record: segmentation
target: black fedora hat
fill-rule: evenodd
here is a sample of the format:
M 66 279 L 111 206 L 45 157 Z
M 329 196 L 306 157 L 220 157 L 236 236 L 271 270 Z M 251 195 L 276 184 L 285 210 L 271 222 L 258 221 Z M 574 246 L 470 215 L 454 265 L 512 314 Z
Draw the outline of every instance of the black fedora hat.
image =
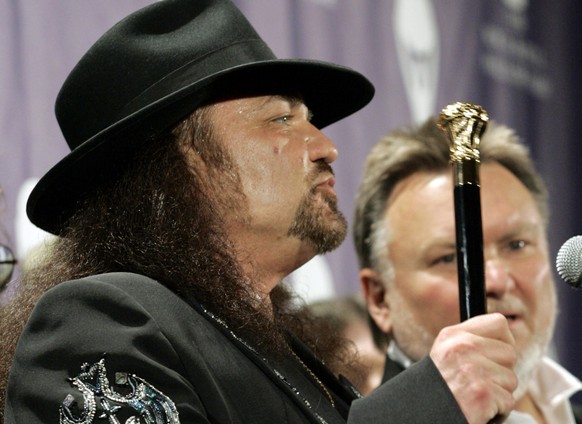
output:
M 199 106 L 222 96 L 284 91 L 299 93 L 314 114 L 313 123 L 320 129 L 360 109 L 370 101 L 374 93 L 373 85 L 363 76 L 352 69 L 320 61 L 277 58 L 242 14 L 230 0 L 163 0 L 141 9 L 122 20 L 103 35 L 87 52 L 67 77 L 56 100 L 57 119 L 71 152 L 51 169 L 38 183 L 28 199 L 27 212 L 32 223 L 57 235 L 77 208 L 81 198 L 120 169 L 145 140 L 175 124 Z

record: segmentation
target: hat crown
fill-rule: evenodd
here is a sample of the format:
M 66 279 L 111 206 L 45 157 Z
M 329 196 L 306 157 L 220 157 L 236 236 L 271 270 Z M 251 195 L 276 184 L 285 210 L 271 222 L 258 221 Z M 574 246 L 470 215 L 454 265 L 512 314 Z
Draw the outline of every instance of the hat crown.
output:
M 374 93 L 373 85 L 364 76 L 349 68 L 326 62 L 302 59 L 278 59 L 234 4 L 229 0 L 161 0 L 130 15 L 111 28 L 90 48 L 66 79 L 56 101 L 57 118 L 71 152 L 44 175 L 31 193 L 27 205 L 28 216 L 35 225 L 55 234 L 60 234 L 73 214 L 77 212 L 97 188 L 121 175 L 138 151 L 164 129 L 169 128 L 202 105 L 230 97 L 242 97 L 271 94 L 299 94 L 313 113 L 312 125 L 322 128 L 358 110 L 370 101 Z
M 57 119 L 69 146 L 73 150 L 87 140 L 151 103 L 150 96 L 159 100 L 193 83 L 228 68 L 247 63 L 276 59 L 274 55 L 247 20 L 230 0 L 163 0 L 142 9 L 122 20 L 103 35 L 88 51 L 70 73 L 59 93 L 56 103 Z M 183 72 L 186 67 L 195 67 L 196 79 L 184 79 L 182 88 L 174 79 L 164 87 L 164 80 L 177 73 Z M 148 91 L 155 87 L 155 95 L 147 96 Z M 229 54 L 223 52 L 230 47 Z

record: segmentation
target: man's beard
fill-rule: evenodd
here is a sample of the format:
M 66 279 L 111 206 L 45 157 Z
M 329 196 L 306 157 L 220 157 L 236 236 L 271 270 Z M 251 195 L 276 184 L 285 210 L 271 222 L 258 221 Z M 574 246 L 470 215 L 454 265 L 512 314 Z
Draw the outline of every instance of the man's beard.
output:
M 413 361 L 418 361 L 429 353 L 435 338 L 415 317 L 406 306 L 398 290 L 393 288 L 391 303 L 392 307 L 391 317 L 398 317 L 393 327 L 399 329 L 395 341 L 400 349 Z M 543 329 L 534 333 L 528 343 L 518 353 L 518 358 L 514 370 L 518 378 L 518 386 L 514 393 L 515 398 L 519 399 L 527 392 L 530 379 L 533 375 L 536 368 L 540 363 L 548 348 L 553 332 L 555 317 L 554 313 L 549 324 Z M 503 310 L 502 306 L 497 304 L 497 308 L 488 308 L 492 310 Z
M 528 390 L 529 383 L 533 375 L 536 368 L 540 363 L 547 351 L 551 331 L 545 331 L 538 335 L 534 335 L 534 339 L 527 345 L 523 351 L 518 353 L 518 359 L 514 370 L 518 379 L 518 386 L 512 395 L 518 400 L 524 396 Z
M 347 222 L 343 214 L 339 211 L 338 206 L 337 198 L 320 189 L 313 187 L 304 197 L 297 209 L 294 221 L 288 231 L 288 236 L 294 236 L 302 240 L 310 242 L 318 255 L 329 252 L 337 248 L 342 243 L 346 236 L 347 230 Z M 316 177 L 323 172 L 332 172 L 331 167 L 324 162 L 320 162 L 318 166 L 310 176 L 309 181 L 315 181 Z M 321 196 L 325 205 L 320 205 L 317 196 Z

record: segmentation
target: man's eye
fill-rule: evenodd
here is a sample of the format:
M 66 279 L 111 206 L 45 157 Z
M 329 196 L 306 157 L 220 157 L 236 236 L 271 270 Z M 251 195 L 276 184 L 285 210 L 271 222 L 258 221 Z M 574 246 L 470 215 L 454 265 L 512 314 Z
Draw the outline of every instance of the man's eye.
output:
M 520 250 L 526 247 L 527 244 L 526 241 L 522 240 L 514 240 L 510 242 L 509 243 L 509 248 L 512 250 Z
M 441 262 L 448 263 L 454 263 L 456 259 L 456 255 L 454 254 L 450 254 L 443 256 L 440 260 Z
M 456 261 L 456 255 L 453 253 L 445 255 L 442 256 L 437 258 L 434 263 L 435 265 L 440 264 L 446 264 L 455 263 Z
M 284 115 L 274 119 L 274 122 L 284 123 L 288 123 L 291 119 L 291 115 Z

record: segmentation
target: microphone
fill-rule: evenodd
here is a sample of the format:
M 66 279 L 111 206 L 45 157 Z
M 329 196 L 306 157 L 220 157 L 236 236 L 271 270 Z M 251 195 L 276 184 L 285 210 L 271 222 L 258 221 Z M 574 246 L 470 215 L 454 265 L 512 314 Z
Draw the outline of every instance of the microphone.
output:
M 582 288 L 582 236 L 574 236 L 565 242 L 559 250 L 556 261 L 556 266 L 559 276 L 567 283 L 574 288 L 578 289 Z

